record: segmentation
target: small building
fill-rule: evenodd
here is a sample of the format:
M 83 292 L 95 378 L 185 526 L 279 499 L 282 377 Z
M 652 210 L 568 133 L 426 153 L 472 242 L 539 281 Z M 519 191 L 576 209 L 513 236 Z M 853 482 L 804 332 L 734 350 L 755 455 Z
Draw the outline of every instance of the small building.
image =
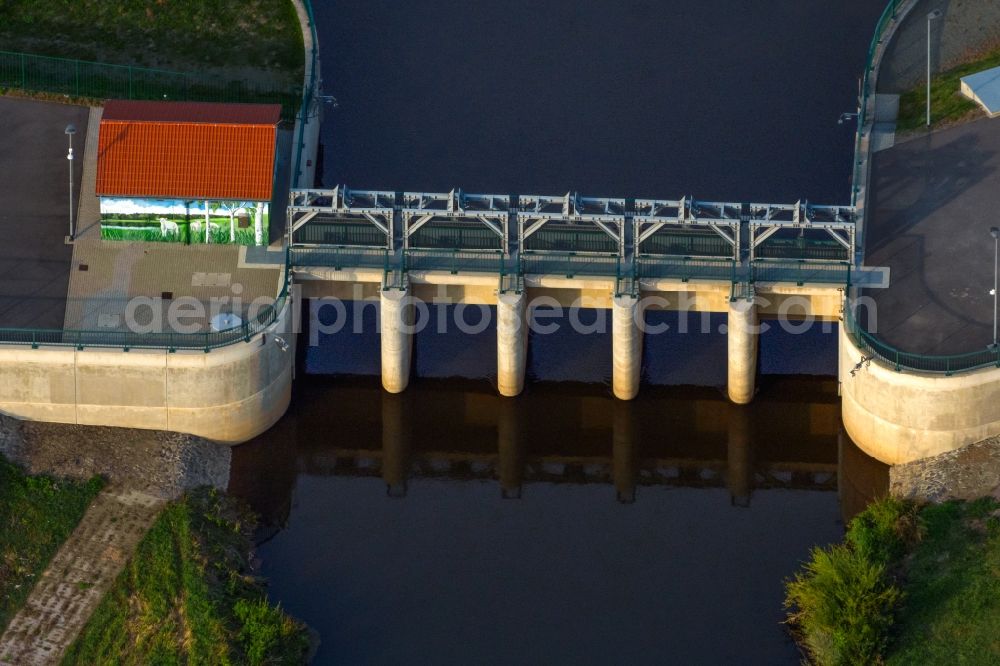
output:
M 960 79 L 962 95 L 981 106 L 990 118 L 995 118 L 1000 115 L 1000 67 L 994 68 L 968 75 Z
M 96 193 L 100 200 L 101 232 L 103 239 L 118 240 L 266 244 L 275 177 L 277 128 L 281 109 L 280 105 L 112 100 L 106 103 L 100 125 L 96 183 Z

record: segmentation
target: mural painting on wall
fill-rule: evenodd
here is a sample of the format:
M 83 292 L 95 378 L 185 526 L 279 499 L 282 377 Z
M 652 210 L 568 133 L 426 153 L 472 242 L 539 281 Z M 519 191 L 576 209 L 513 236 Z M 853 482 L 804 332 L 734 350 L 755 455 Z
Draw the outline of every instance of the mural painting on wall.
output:
M 269 222 L 269 206 L 267 202 L 245 201 L 202 201 L 101 197 L 101 239 L 110 240 L 155 241 L 189 243 L 233 243 L 247 245 L 263 245 L 267 243 Z M 206 220 L 210 236 L 205 236 Z

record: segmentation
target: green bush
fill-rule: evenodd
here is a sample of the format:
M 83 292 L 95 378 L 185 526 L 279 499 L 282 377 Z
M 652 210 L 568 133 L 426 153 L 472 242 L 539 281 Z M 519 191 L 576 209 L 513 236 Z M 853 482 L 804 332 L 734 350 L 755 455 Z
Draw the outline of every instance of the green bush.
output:
M 908 545 L 917 535 L 917 509 L 911 504 L 891 497 L 873 503 L 850 523 L 844 544 L 814 549 L 803 571 L 787 582 L 785 606 L 788 611 L 788 623 L 797 640 L 815 663 L 826 666 L 880 663 L 886 654 L 893 626 L 903 595 L 893 573 Z
M 234 605 L 234 615 L 242 625 L 238 636 L 248 663 L 257 666 L 267 662 L 292 663 L 300 657 L 305 646 L 300 626 L 277 607 L 270 606 L 265 598 L 255 599 L 241 599 Z
M 887 497 L 871 504 L 851 521 L 847 529 L 846 540 L 851 546 L 870 561 L 888 566 L 900 559 L 905 552 L 907 544 L 914 542 L 918 535 L 918 511 L 916 505 L 893 497 Z
M 901 590 L 887 577 L 885 566 L 872 561 L 849 545 L 836 545 L 826 549 L 815 549 L 805 571 L 787 584 L 786 606 L 795 609 L 789 617 L 802 643 L 816 662 L 823 665 L 869 664 L 878 662 L 888 646 L 889 632 L 893 624 L 895 610 L 901 599 Z

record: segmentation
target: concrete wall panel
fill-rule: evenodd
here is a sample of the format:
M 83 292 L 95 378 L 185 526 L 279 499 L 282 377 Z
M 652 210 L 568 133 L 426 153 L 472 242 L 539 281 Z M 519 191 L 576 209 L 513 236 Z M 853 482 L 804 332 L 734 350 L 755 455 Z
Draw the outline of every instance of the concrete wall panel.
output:
M 843 423 L 848 433 L 863 451 L 885 463 L 900 464 L 950 451 L 1000 433 L 1000 368 L 989 368 L 954 376 L 901 372 L 875 360 L 858 365 L 863 356 L 841 326 L 840 335 L 840 373 Z
M 295 338 L 288 331 L 290 311 L 287 307 L 279 321 L 260 337 L 207 353 L 200 351 L 169 353 L 164 350 L 119 350 L 12 347 L 0 347 L 0 411 L 22 419 L 178 431 L 232 444 L 243 442 L 269 429 L 287 409 L 290 400 L 295 354 Z M 288 348 L 274 342 L 279 334 Z

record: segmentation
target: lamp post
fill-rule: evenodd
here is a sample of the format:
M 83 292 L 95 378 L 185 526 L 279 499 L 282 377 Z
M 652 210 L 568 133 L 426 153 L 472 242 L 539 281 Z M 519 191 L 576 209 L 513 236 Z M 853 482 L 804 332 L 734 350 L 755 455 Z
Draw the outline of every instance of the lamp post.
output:
M 1000 228 L 996 227 L 990 227 L 990 233 L 994 241 L 995 248 L 994 259 L 994 285 L 990 293 L 993 297 L 993 341 L 989 348 L 995 351 L 998 349 L 998 259 L 1000 259 Z
M 73 163 L 74 157 L 72 143 L 73 136 L 76 131 L 74 124 L 68 124 L 63 132 L 68 136 L 69 147 L 67 157 L 69 165 L 69 239 L 72 241 L 75 235 L 74 228 L 73 196 Z
M 939 9 L 935 9 L 927 14 L 927 65 L 926 82 L 927 86 L 926 109 L 926 126 L 929 128 L 931 124 L 931 31 L 931 21 L 940 18 L 943 12 Z

